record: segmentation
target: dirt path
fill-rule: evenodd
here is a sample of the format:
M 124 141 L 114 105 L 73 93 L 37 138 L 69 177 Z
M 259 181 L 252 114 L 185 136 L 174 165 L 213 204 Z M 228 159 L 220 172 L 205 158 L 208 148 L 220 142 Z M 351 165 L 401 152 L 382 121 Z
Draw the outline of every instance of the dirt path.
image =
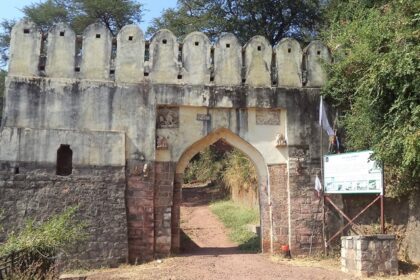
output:
M 220 252 L 238 253 L 237 245 L 228 239 L 228 231 L 224 226 L 210 210 L 208 206 L 209 202 L 219 196 L 216 189 L 208 187 L 184 188 L 183 193 L 183 202 L 181 206 L 181 240 L 182 238 L 181 246 L 184 253 L 199 255 L 205 255 Z
M 181 223 L 185 233 L 190 238 L 184 237 L 184 253 L 179 256 L 137 266 L 129 266 L 116 269 L 107 269 L 96 272 L 87 279 L 151 279 L 174 280 L 180 279 L 185 280 L 202 280 L 219 279 L 228 280 L 267 279 L 297 279 L 301 280 L 310 279 L 355 279 L 350 276 L 342 273 L 336 269 L 332 270 L 316 267 L 307 267 L 293 266 L 283 262 L 273 262 L 269 255 L 255 254 L 242 254 L 227 237 L 227 231 L 206 205 L 213 195 L 208 189 L 198 188 L 183 191 L 184 202 L 181 212 Z M 206 199 L 202 199 L 203 192 L 207 192 Z

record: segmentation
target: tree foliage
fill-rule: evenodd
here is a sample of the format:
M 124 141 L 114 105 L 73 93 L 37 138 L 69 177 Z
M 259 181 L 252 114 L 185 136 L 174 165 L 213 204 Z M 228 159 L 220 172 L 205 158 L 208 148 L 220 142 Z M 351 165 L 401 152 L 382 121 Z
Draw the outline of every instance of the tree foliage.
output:
M 24 16 L 34 21 L 44 32 L 55 23 L 60 22 L 66 22 L 79 34 L 83 31 L 85 27 L 94 22 L 99 21 L 106 25 L 109 30 L 115 35 L 124 25 L 134 23 L 141 23 L 142 5 L 136 0 L 46 0 L 46 1 L 29 5 L 23 8 Z
M 201 31 L 205 33 L 213 40 L 222 32 L 231 32 L 238 36 L 239 40 L 244 43 L 255 35 L 263 35 L 273 44 L 277 43 L 282 37 L 293 37 L 302 40 L 307 39 L 313 35 L 316 27 L 321 19 L 322 1 L 316 0 L 303 1 L 299 0 L 262 0 L 258 1 L 246 0 L 179 0 L 176 9 L 167 9 L 161 17 L 154 19 L 152 24 L 147 33 L 150 35 L 154 33 L 159 29 L 166 28 L 171 30 L 178 36 L 182 37 L 193 31 Z
M 335 54 L 335 63 L 326 67 L 330 77 L 323 91 L 343 113 L 343 119 L 347 140 L 347 147 L 353 150 L 374 149 L 376 159 L 384 163 L 388 192 L 393 195 L 400 195 L 419 190 L 420 164 L 420 83 L 419 67 L 420 3 L 415 0 L 365 1 L 349 0 L 345 1 L 332 1 L 326 15 L 326 25 L 321 35 Z

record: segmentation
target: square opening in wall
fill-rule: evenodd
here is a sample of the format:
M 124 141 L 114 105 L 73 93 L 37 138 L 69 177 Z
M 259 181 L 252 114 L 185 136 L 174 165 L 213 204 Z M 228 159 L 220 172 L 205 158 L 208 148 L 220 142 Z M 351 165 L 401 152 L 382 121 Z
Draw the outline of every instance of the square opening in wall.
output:
M 261 49 L 261 46 L 258 46 L 257 49 L 259 51 L 261 51 L 262 47 Z
M 178 75 L 177 78 L 178 79 L 182 79 L 182 75 Z
M 320 55 L 321 53 L 322 52 L 318 50 L 317 53 L 317 55 Z
M 134 40 L 133 39 L 133 36 L 129 36 L 128 39 L 130 41 Z
M 226 48 L 230 48 L 230 44 L 226 44 Z
M 30 29 L 25 28 L 23 31 L 24 34 L 29 34 L 30 33 Z
M 96 38 L 101 38 L 101 34 L 96 34 Z
M 65 34 L 65 31 L 60 31 L 59 35 L 62 36 L 66 35 Z
M 75 72 L 80 72 L 80 67 L 75 67 Z
M 167 40 L 165 39 L 163 39 L 162 42 L 163 44 L 167 44 Z
M 195 42 L 195 46 L 199 46 L 199 42 Z
M 288 53 L 291 53 L 291 48 L 288 48 Z

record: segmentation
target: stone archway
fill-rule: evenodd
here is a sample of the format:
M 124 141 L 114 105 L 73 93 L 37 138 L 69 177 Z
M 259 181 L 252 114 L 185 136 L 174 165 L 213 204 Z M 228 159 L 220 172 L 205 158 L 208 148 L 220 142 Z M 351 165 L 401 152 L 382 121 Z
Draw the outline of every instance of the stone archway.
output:
M 180 246 L 180 206 L 182 199 L 182 188 L 184 172 L 191 159 L 198 153 L 219 140 L 223 140 L 235 148 L 246 154 L 253 163 L 256 169 L 258 177 L 259 206 L 260 210 L 261 232 L 261 247 L 263 252 L 272 251 L 272 225 L 270 199 L 269 174 L 266 164 L 263 157 L 256 148 L 228 129 L 224 128 L 220 128 L 212 132 L 185 149 L 178 161 L 175 168 L 171 225 L 171 252 L 179 252 Z

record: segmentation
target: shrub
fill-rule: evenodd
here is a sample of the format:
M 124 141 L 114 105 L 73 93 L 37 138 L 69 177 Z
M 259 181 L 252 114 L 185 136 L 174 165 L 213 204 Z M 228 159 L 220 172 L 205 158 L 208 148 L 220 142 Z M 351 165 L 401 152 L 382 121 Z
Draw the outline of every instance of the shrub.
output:
M 32 219 L 28 220 L 22 230 L 18 233 L 12 232 L 7 238 L 6 242 L 0 245 L 0 256 L 9 256 L 13 254 L 17 255 L 18 259 L 10 274 L 10 279 L 52 279 L 56 276 L 55 261 L 56 255 L 60 252 L 64 252 L 77 242 L 86 238 L 85 225 L 75 219 L 75 214 L 78 207 L 71 207 L 64 210 L 62 213 L 51 216 L 47 221 L 40 223 Z M 25 277 L 29 272 L 30 278 Z
M 33 252 L 44 252 L 50 254 L 55 254 L 60 251 L 64 251 L 77 242 L 85 238 L 84 230 L 85 226 L 83 223 L 79 222 L 74 219 L 77 207 L 71 207 L 66 209 L 61 213 L 50 217 L 46 222 L 39 223 L 32 219 L 27 221 L 22 231 L 18 233 L 12 232 L 8 237 L 5 243 L 0 246 L 0 256 L 22 251 Z

